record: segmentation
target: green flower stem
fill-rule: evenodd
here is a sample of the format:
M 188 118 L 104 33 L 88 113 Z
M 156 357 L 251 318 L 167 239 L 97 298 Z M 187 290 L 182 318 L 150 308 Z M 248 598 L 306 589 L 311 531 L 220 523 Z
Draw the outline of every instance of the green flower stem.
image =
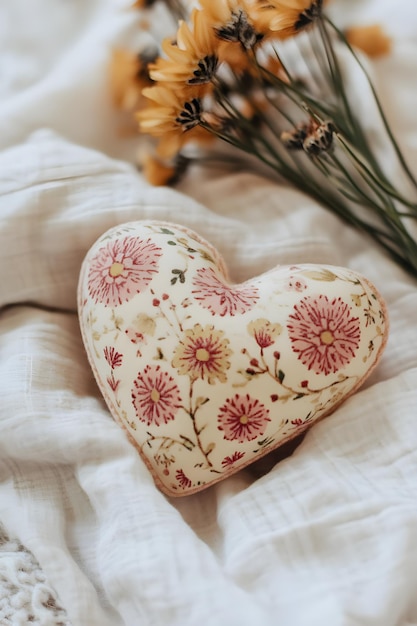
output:
M 359 158 L 340 134 L 338 138 L 341 145 L 358 167 L 364 171 L 370 179 L 384 190 L 388 195 L 397 200 L 402 204 L 411 208 L 416 212 L 410 216 L 417 218 L 417 204 L 410 201 L 401 196 L 392 185 L 384 180 L 379 179 L 366 164 L 366 163 Z
M 378 215 L 396 229 L 399 234 L 412 242 L 413 241 L 406 229 L 390 196 L 382 192 L 378 182 L 364 174 L 364 169 L 354 161 L 354 166 L 365 181 L 368 186 L 381 201 L 381 205 L 373 204 L 377 214 Z M 342 170 L 343 166 L 338 158 L 334 156 L 332 157 L 338 168 Z M 352 179 L 346 170 L 343 170 L 347 178 L 353 184 Z M 417 252 L 417 247 L 415 243 L 416 250 Z
M 329 18 L 324 17 L 325 21 L 338 36 L 353 56 L 358 65 L 362 71 L 366 79 L 373 96 L 386 132 L 402 167 L 407 176 L 414 186 L 417 187 L 417 180 L 409 168 L 400 148 L 389 125 L 379 98 L 374 86 L 363 64 L 343 33 L 336 26 Z
M 374 201 L 356 185 L 349 173 L 344 167 L 340 160 L 333 156 L 334 168 L 337 172 L 343 172 L 350 183 L 362 196 L 359 201 L 360 205 L 368 207 L 378 216 L 388 229 L 388 231 L 381 231 L 376 225 L 370 224 L 369 227 L 378 238 L 390 241 L 394 244 L 394 248 L 404 250 L 412 265 L 417 268 L 416 262 L 417 248 L 416 243 L 409 234 L 401 220 L 398 212 L 391 202 L 386 202 L 387 198 L 380 191 L 377 186 L 371 184 L 371 189 L 377 196 L 382 204 L 378 204 Z
M 319 74 L 319 72 L 315 73 L 317 83 L 322 79 L 324 83 L 325 88 L 328 88 L 331 83 L 331 74 L 327 64 L 326 56 L 323 50 L 323 46 L 320 36 L 318 29 L 312 29 L 310 32 L 309 43 L 315 60 L 319 69 L 322 73 L 322 75 Z M 307 69 L 310 69 L 308 65 L 307 64 Z
M 356 144 L 361 152 L 373 166 L 376 172 L 382 177 L 383 173 L 370 148 L 362 128 L 356 117 L 353 113 L 347 96 L 343 77 L 336 54 L 334 50 L 330 36 L 326 27 L 326 23 L 322 18 L 318 22 L 319 31 L 323 42 L 328 62 L 334 73 L 334 81 L 329 84 L 335 94 L 339 96 L 342 106 L 342 115 L 348 122 L 348 127 L 344 129 L 348 137 L 353 138 L 352 143 Z M 339 125 L 344 121 L 339 119 Z M 343 129 L 344 123 L 341 127 Z

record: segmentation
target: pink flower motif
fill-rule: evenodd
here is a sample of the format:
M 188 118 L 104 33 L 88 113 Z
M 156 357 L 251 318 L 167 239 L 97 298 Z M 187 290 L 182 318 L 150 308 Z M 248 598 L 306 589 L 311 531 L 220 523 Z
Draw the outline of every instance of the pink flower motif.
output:
M 254 286 L 244 285 L 232 286 L 224 284 L 218 277 L 213 268 L 200 268 L 197 272 L 198 277 L 193 279 L 193 285 L 195 288 L 192 292 L 202 307 L 208 309 L 214 315 L 216 314 L 220 316 L 242 314 L 252 309 L 258 300 L 259 296 L 258 289 Z
M 132 236 L 108 242 L 106 246 L 98 251 L 91 261 L 88 277 L 88 287 L 89 293 L 96 303 L 102 303 L 106 306 L 117 306 L 129 300 L 135 295 L 144 290 L 158 271 L 158 259 L 161 255 L 161 249 L 154 245 L 149 238 L 145 241 Z
M 178 387 L 172 377 L 166 372 L 160 369 L 160 365 L 147 365 L 143 372 L 139 372 L 134 384 L 132 391 L 132 400 L 138 418 L 149 426 L 152 424 L 158 426 L 174 419 L 177 412 L 181 405 L 181 399 Z
M 226 456 L 223 460 L 221 465 L 225 468 L 233 465 L 244 457 L 245 453 L 240 451 L 235 451 L 232 456 Z
M 341 368 L 349 363 L 354 356 L 359 346 L 360 336 L 359 318 L 351 316 L 351 307 L 340 298 L 334 298 L 331 302 L 324 294 L 317 297 L 308 296 L 295 305 L 293 314 L 289 316 L 288 328 L 293 351 L 297 353 L 302 363 L 317 374 L 324 374 L 335 373 Z
M 296 276 L 290 276 L 290 278 L 288 282 L 286 287 L 288 291 L 293 291 L 300 292 L 304 291 L 307 287 L 307 284 L 305 280 L 301 278 L 297 278 Z
M 185 488 L 189 488 L 192 486 L 192 482 L 185 474 L 182 469 L 176 471 L 176 478 L 179 483 L 180 487 Z
M 132 328 L 128 328 L 124 331 L 129 340 L 134 344 L 146 343 L 146 339 L 144 335 L 142 333 L 136 332 L 136 330 Z
M 115 350 L 114 347 L 110 346 L 106 346 L 104 349 L 104 355 L 107 362 L 110 366 L 113 369 L 122 365 L 123 355 Z
M 250 441 L 263 434 L 269 421 L 269 410 L 260 402 L 256 398 L 252 398 L 249 394 L 243 395 L 236 394 L 233 398 L 229 398 L 221 408 L 218 417 L 218 429 L 224 432 L 224 438 L 227 440 L 236 440 L 241 443 L 246 441 Z

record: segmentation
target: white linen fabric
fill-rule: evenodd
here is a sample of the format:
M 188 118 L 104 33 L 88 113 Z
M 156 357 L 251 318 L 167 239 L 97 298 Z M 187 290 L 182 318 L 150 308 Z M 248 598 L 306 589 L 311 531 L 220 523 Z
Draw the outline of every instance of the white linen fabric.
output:
M 177 190 L 150 187 L 132 165 L 140 139 L 120 136 L 120 117 L 112 108 L 106 85 L 110 48 L 133 39 L 136 19 L 126 3 L 109 0 L 4 0 L 0 5 L 0 307 L 0 522 L 34 557 L 72 626 L 250 626 L 254 624 L 296 626 L 409 626 L 417 623 L 417 296 L 416 281 L 395 265 L 375 244 L 297 191 L 248 173 L 192 171 Z M 112 419 L 98 391 L 81 342 L 76 311 L 76 289 L 82 258 L 96 238 L 112 225 L 146 217 L 177 222 L 194 229 L 220 249 L 236 282 L 280 264 L 303 262 L 342 265 L 360 271 L 376 284 L 387 302 L 392 331 L 383 359 L 364 387 L 325 420 L 312 428 L 290 457 L 283 459 L 280 450 L 206 491 L 181 499 L 169 499 L 159 492 L 135 449 Z M 340 25 L 381 22 L 395 41 L 390 56 L 369 64 L 395 132 L 413 168 L 417 172 L 417 6 L 414 0 L 338 1 L 330 9 Z M 350 78 L 364 116 L 370 107 L 354 75 Z M 0 551 L 0 571 L 4 579 L 9 567 Z M 379 138 L 375 119 L 368 117 L 369 131 Z M 18 614 L 7 623 L 20 625 Z

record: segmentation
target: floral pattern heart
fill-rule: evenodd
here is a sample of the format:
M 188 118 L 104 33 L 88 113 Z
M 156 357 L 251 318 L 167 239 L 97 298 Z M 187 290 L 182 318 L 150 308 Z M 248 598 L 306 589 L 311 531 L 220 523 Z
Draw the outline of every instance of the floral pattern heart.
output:
M 388 334 L 386 307 L 374 286 L 359 274 L 344 268 L 306 264 L 279 267 L 239 285 L 229 282 L 225 265 L 219 253 L 199 235 L 181 226 L 155 221 L 125 223 L 107 232 L 94 244 L 84 260 L 79 283 L 79 317 L 84 344 L 99 387 L 115 420 L 125 429 L 147 465 L 160 489 L 170 496 L 192 494 L 228 476 L 296 436 L 335 409 L 362 384 L 380 359 Z

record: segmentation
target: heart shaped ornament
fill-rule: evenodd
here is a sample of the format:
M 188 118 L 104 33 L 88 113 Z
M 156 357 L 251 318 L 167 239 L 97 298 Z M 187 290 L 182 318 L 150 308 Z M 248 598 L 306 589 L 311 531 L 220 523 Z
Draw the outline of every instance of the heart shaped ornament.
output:
M 156 221 L 143 221 L 124 224 L 108 231 L 94 244 L 84 260 L 79 283 L 79 317 L 84 344 L 98 384 L 114 419 L 125 429 L 150 470 L 158 487 L 169 496 L 189 495 L 227 477 L 296 436 L 332 411 L 360 386 L 378 362 L 387 339 L 388 327 L 385 305 L 374 286 L 358 274 L 344 268 L 306 264 L 278 267 L 242 284 L 230 284 L 222 257 L 209 243 L 185 227 Z

